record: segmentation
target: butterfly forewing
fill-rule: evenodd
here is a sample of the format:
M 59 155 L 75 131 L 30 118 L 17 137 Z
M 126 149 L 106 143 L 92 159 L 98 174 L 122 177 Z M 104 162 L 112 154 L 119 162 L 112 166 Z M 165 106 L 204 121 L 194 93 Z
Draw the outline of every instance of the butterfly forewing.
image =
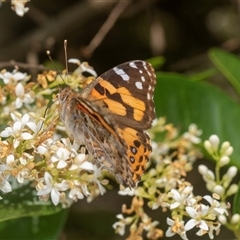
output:
M 154 70 L 149 63 L 140 60 L 136 60 L 121 64 L 109 70 L 101 75 L 89 86 L 83 90 L 82 95 L 91 98 L 93 102 L 97 101 L 102 103 L 115 118 L 120 123 L 125 124 L 128 126 L 136 127 L 140 129 L 147 129 L 151 127 L 152 122 L 155 117 L 155 110 L 153 100 L 153 94 L 156 82 Z

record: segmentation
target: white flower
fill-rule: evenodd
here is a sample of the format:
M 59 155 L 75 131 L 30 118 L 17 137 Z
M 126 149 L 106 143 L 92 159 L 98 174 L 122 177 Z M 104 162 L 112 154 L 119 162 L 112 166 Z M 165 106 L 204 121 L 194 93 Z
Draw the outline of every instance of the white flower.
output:
M 122 236 L 125 234 L 126 221 L 123 216 L 122 214 L 118 214 L 116 217 L 121 220 L 113 224 L 113 228 L 115 229 L 115 232 Z
M 203 220 L 201 219 L 203 218 L 207 215 L 209 208 L 208 206 L 201 204 L 200 205 L 197 209 L 196 209 L 192 207 L 186 207 L 186 211 L 188 214 L 192 219 L 191 219 L 187 222 L 185 226 L 185 230 L 188 231 L 194 227 L 196 226 L 206 231 L 210 230 L 209 229 L 207 223 Z
M 27 74 L 26 73 L 22 73 L 15 70 L 14 69 L 12 73 L 5 71 L 0 72 L 0 80 L 1 78 L 6 85 L 11 82 L 15 83 L 19 81 L 24 80 L 27 76 Z
M 187 201 L 187 197 L 188 199 L 191 195 L 193 188 L 192 186 L 188 186 L 186 187 L 180 192 L 175 189 L 171 189 L 171 191 L 170 191 L 172 195 L 173 200 L 176 200 L 171 204 L 170 205 L 170 209 L 174 209 L 180 206 L 180 207 L 182 206 L 183 207 L 185 202 Z
M 203 198 L 209 203 L 211 207 L 214 211 L 214 213 L 220 215 L 224 215 L 222 214 L 228 215 L 228 213 L 226 209 L 226 208 L 221 207 L 220 202 L 208 195 L 205 195 Z
M 13 0 L 11 1 L 13 10 L 15 11 L 17 15 L 22 17 L 29 9 L 28 7 L 25 7 L 25 5 L 28 1 L 29 3 L 29 0 Z
M 78 189 L 80 188 L 75 188 L 71 189 L 69 193 L 69 197 L 75 201 L 77 201 L 79 199 L 83 199 L 84 197 L 83 193 Z
M 45 184 L 42 189 L 38 190 L 37 194 L 38 196 L 50 194 L 51 195 L 51 199 L 54 205 L 56 205 L 59 203 L 60 197 L 60 192 L 58 191 L 66 191 L 68 188 L 69 187 L 66 181 L 67 180 L 64 180 L 60 183 L 58 183 L 54 182 L 52 176 L 47 172 L 45 172 L 44 177 Z
M 68 60 L 69 63 L 73 63 L 78 65 L 79 66 L 78 68 L 74 70 L 74 74 L 82 74 L 83 72 L 87 72 L 93 76 L 97 77 L 97 73 L 93 70 L 94 69 L 85 62 L 83 62 L 81 63 L 78 59 L 74 58 L 72 58 Z
M 86 154 L 82 153 L 78 154 L 79 153 L 75 153 L 74 164 L 71 165 L 69 169 L 70 170 L 77 170 L 82 171 L 80 170 L 92 171 L 94 170 L 93 165 L 93 164 L 87 161 L 86 160 Z
M 17 97 L 15 101 L 15 108 L 18 109 L 22 107 L 23 103 L 28 104 L 32 103 L 34 102 L 34 98 L 32 97 L 30 93 L 25 93 L 25 90 L 22 84 L 23 83 L 19 83 L 17 85 L 16 84 L 15 93 Z
M 178 234 L 182 239 L 186 240 L 188 239 L 186 235 L 186 233 L 184 227 L 184 221 L 179 221 L 178 217 L 175 221 L 169 218 L 167 218 L 167 223 L 169 226 L 169 227 L 165 234 L 167 237 L 171 237 L 175 235 L 176 234 Z
M 194 144 L 198 144 L 202 141 L 201 140 L 198 136 L 200 136 L 202 134 L 202 130 L 200 130 L 198 129 L 196 124 L 190 124 L 189 127 L 188 132 L 184 133 L 183 136 L 184 138 L 188 140 Z
M 66 160 L 70 159 L 69 158 L 70 152 L 65 148 L 61 147 L 59 148 L 58 148 L 55 154 L 51 158 L 51 160 L 53 163 L 58 162 L 57 167 L 59 169 L 61 169 L 67 166 L 67 164 Z
M 12 119 L 15 121 L 12 127 L 6 127 L 0 134 L 1 137 L 5 137 L 5 138 L 10 136 L 14 137 L 14 148 L 17 148 L 21 140 L 28 140 L 33 138 L 33 137 L 30 133 L 22 131 L 29 120 L 29 116 L 28 114 L 24 114 L 22 118 L 20 119 L 16 116 L 13 114 L 11 114 Z

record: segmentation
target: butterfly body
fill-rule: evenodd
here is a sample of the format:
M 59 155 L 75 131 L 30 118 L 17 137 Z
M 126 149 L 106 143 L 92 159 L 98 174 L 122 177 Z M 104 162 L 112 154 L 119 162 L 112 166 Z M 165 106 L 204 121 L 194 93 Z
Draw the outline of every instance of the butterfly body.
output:
M 141 176 L 144 172 L 146 163 L 149 159 L 151 151 L 150 139 L 145 130 L 151 127 L 152 122 L 155 117 L 155 113 L 153 101 L 153 93 L 156 81 L 154 71 L 150 64 L 140 60 L 136 60 L 119 65 L 102 74 L 79 93 L 75 92 L 68 87 L 63 88 L 58 94 L 60 116 L 65 125 L 66 131 L 70 138 L 74 139 L 77 143 L 85 145 L 88 151 L 96 160 L 101 167 L 106 169 L 116 176 L 117 180 L 124 186 L 135 187 Z

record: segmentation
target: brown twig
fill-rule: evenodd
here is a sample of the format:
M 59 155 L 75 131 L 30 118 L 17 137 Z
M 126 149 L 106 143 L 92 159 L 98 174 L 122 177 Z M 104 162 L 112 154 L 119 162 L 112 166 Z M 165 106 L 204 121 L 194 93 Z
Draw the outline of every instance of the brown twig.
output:
M 34 69 L 44 71 L 50 70 L 50 69 L 40 64 L 41 65 L 30 64 L 19 62 L 12 60 L 11 61 L 5 62 L 0 62 L 0 69 L 2 69 L 10 67 L 18 67 L 24 69 Z
M 85 47 L 82 51 L 82 53 L 84 56 L 89 58 L 93 53 L 96 48 L 97 48 L 114 25 L 117 20 L 121 14 L 131 2 L 131 0 L 125 1 L 123 1 L 119 0 L 118 2 L 109 15 L 107 19 L 101 27 L 97 33 L 89 44 L 89 45 Z
M 79 31 L 84 24 L 92 19 L 96 17 L 96 15 L 108 10 L 109 6 L 111 6 L 112 2 L 105 1 L 101 2 L 101 7 L 97 8 L 89 1 L 81 1 L 76 4 L 68 8 L 62 12 L 58 15 L 51 18 L 46 22 L 45 22 L 38 28 L 30 32 L 19 39 L 14 39 L 14 41 L 0 48 L 0 61 L 4 61 L 7 59 L 17 59 L 15 60 L 24 59 L 30 48 L 37 46 L 43 51 L 47 50 L 44 44 L 48 41 L 49 37 L 50 38 L 56 41 L 57 40 L 65 39 L 68 34 L 73 31 Z

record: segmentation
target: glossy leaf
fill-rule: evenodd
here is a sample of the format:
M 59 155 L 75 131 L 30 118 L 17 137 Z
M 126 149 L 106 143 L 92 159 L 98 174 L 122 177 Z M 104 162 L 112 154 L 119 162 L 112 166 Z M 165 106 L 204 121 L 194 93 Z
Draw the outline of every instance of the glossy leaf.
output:
M 186 131 L 191 123 L 196 123 L 199 128 L 203 130 L 202 139 L 204 140 L 208 139 L 210 135 L 215 134 L 219 136 L 221 141 L 229 141 L 234 148 L 234 154 L 233 152 L 231 163 L 235 165 L 240 169 L 240 146 L 239 142 L 240 130 L 240 106 L 235 102 L 226 94 L 222 91 L 211 85 L 210 84 L 190 81 L 188 78 L 178 74 L 168 73 L 157 73 L 157 86 L 155 92 L 155 102 L 157 114 L 159 116 L 166 116 L 168 122 L 171 122 L 183 132 Z
M 12 219 L 31 216 L 37 216 L 48 215 L 53 214 L 58 212 L 62 209 L 61 206 L 55 206 L 49 201 L 47 202 L 39 199 L 36 195 L 36 190 L 35 190 L 29 185 L 25 185 L 17 189 L 15 189 L 11 192 L 6 194 L 1 194 L 3 199 L 0 202 L 0 222 Z
M 238 93 L 240 96 L 240 70 L 239 72 L 240 66 L 240 58 L 235 55 L 232 54 L 224 51 L 220 49 L 214 49 L 216 48 L 209 50 L 209 56 L 211 60 L 222 74 L 225 76 L 235 89 Z
M 1 239 L 12 239 L 10 240 L 19 239 L 29 239 L 33 240 L 44 239 L 54 240 L 60 239 L 60 235 L 62 231 L 62 229 L 65 224 L 68 214 L 68 210 L 61 210 L 60 212 L 47 216 L 40 216 L 22 218 L 9 220 L 10 221 L 5 221 L 0 223 L 0 233 Z

